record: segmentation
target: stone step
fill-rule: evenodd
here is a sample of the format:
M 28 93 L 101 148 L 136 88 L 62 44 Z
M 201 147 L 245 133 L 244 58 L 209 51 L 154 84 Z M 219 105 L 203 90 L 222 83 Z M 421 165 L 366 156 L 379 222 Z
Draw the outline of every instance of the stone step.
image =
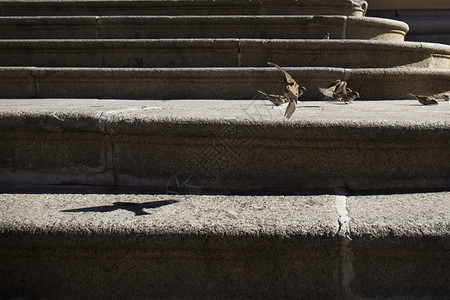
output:
M 0 295 L 1 299 L 32 298 L 58 299 L 153 298 L 189 298 L 330 299 L 354 298 L 377 299 L 394 298 L 423 299 L 444 299 L 449 294 L 450 244 L 450 192 L 403 192 L 357 195 L 329 194 L 278 196 L 168 195 L 162 195 L 142 192 L 137 189 L 125 191 L 83 187 L 14 190 L 10 191 L 0 193 L 0 277 Z
M 110 98 L 133 99 L 261 99 L 257 89 L 272 93 L 280 93 L 282 76 L 278 70 L 272 67 L 196 68 L 62 68 L 28 67 L 0 67 L 0 81 L 2 85 L 0 92 L 0 98 Z M 307 88 L 302 100 L 322 100 L 323 96 L 318 92 L 318 87 L 324 87 L 337 79 L 346 80 L 351 88 L 359 92 L 362 100 L 411 99 L 409 94 L 435 94 L 450 90 L 450 69 L 400 68 L 379 68 L 357 69 L 332 68 L 287 67 L 286 69 L 295 79 L 300 84 Z
M 154 39 L 150 40 L 0 40 L 0 66 L 69 67 L 144 67 L 244 67 L 267 66 L 266 61 L 273 61 L 280 65 L 287 65 L 293 67 L 341 67 L 354 68 L 417 67 L 450 69 L 450 46 L 427 43 L 371 41 L 359 40 L 309 40 L 209 39 Z
M 367 2 L 359 0 L 309 0 L 305 1 L 291 0 L 218 0 L 214 1 L 206 0 L 174 0 L 168 1 L 152 0 L 54 0 L 0 0 L 0 15 L 18 15 L 22 16 L 45 15 L 165 15 L 220 15 L 224 14 L 237 15 L 264 15 L 268 14 L 285 15 L 338 15 L 363 16 L 367 9 Z
M 174 189 L 225 193 L 234 192 L 298 192 L 306 188 L 338 185 L 353 189 L 400 188 L 450 188 L 450 128 L 448 124 L 450 102 L 443 102 L 435 106 L 424 106 L 415 101 L 357 101 L 349 105 L 331 102 L 300 102 L 291 120 L 284 119 L 284 107 L 273 107 L 268 100 L 170 100 L 139 100 L 37 99 L 23 100 L 0 100 L 0 184 L 78 184 L 136 186 L 144 186 L 168 192 Z
M 408 28 L 406 23 L 379 18 L 336 16 L 305 16 L 291 15 L 275 16 L 271 15 L 257 16 L 231 15 L 225 16 L 96 16 L 30 17 L 0 17 L 0 39 L 61 39 L 65 38 L 78 39 L 127 39 L 178 38 L 285 38 L 308 39 L 321 39 L 328 32 L 332 39 L 369 39 L 403 41 Z

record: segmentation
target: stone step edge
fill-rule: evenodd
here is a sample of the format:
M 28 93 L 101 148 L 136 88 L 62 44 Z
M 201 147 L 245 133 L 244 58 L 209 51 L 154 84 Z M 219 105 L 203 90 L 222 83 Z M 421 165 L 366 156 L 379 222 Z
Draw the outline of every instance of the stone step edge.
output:
M 88 39 L 22 40 L 0 40 L 1 66 L 75 67 L 216 67 L 267 66 L 266 62 L 276 60 L 278 64 L 291 66 L 310 67 L 384 68 L 389 67 L 417 67 L 450 69 L 450 46 L 430 43 L 351 40 L 259 39 L 186 39 L 110 39 L 92 40 Z
M 69 100 L 47 100 L 27 102 L 16 100 L 1 103 L 4 108 L 0 119 L 2 150 L 0 183 L 59 184 L 86 184 L 153 187 L 159 189 L 171 186 L 178 175 L 190 179 L 190 186 L 195 190 L 230 192 L 267 190 L 272 192 L 340 185 L 357 190 L 366 189 L 420 187 L 449 187 L 449 169 L 443 158 L 449 155 L 449 127 L 445 117 L 446 102 L 430 111 L 416 102 L 404 104 L 401 112 L 395 118 L 390 110 L 397 108 L 395 103 L 363 103 L 336 108 L 332 103 L 317 105 L 299 104 L 297 114 L 291 122 L 284 120 L 281 113 L 278 117 L 264 113 L 275 113 L 273 109 L 267 108 L 267 101 L 174 101 Z M 323 121 L 308 115 L 308 106 L 322 108 Z M 214 154 L 213 158 L 220 154 L 218 162 L 208 156 Z M 281 156 L 267 155 L 273 151 Z M 32 147 L 33 155 L 26 150 Z M 343 119 L 341 113 L 349 117 Z
M 346 0 L 334 1 L 329 0 L 301 2 L 294 0 L 286 0 L 281 2 L 274 0 L 256 1 L 248 0 L 244 2 L 235 0 L 219 1 L 190 1 L 186 0 L 168 1 L 151 0 L 143 1 L 118 1 L 114 0 L 108 1 L 88 1 L 84 0 L 78 1 L 38 1 L 40 0 L 26 1 L 4 0 L 0 2 L 0 14 L 5 15 L 54 15 L 81 14 L 94 15 L 98 14 L 109 15 L 121 15 L 126 14 L 149 15 L 154 14 L 165 15 L 196 14 L 281 14 L 310 14 L 345 15 L 364 16 L 367 10 L 367 2 Z
M 123 30 L 128 27 L 132 28 L 154 26 L 161 32 L 166 32 L 167 26 L 175 26 L 175 30 L 180 31 L 180 25 L 189 25 L 191 31 L 194 26 L 199 26 L 203 32 L 210 26 L 219 30 L 216 34 L 223 37 L 223 31 L 232 24 L 234 32 L 237 25 L 246 26 L 257 25 L 260 29 L 269 24 L 273 31 L 279 32 L 277 26 L 292 26 L 313 25 L 323 22 L 324 28 L 316 38 L 322 38 L 326 31 L 330 33 L 331 38 L 354 39 L 363 38 L 403 40 L 409 28 L 406 23 L 394 20 L 370 17 L 365 18 L 346 16 L 303 16 L 285 15 L 247 16 L 243 15 L 237 16 L 228 16 L 220 15 L 218 16 L 110 16 L 48 17 L 0 17 L 1 32 L 0 36 L 4 38 L 4 33 L 10 38 L 16 38 L 20 36 L 13 26 L 19 26 L 18 29 L 25 29 L 29 30 L 28 26 L 32 26 L 33 30 L 44 27 L 48 29 L 43 35 L 47 34 L 48 30 L 63 30 L 62 25 L 75 30 L 74 26 L 80 26 L 79 30 L 91 32 L 84 38 L 114 38 L 118 29 Z M 294 31 L 288 31 L 285 36 L 293 38 L 299 33 Z M 375 33 L 362 33 L 362 28 L 372 28 Z M 143 34 L 143 36 L 150 38 L 153 33 Z M 207 35 L 202 33 L 192 33 L 192 35 Z M 21 36 L 21 38 L 35 38 L 31 36 Z M 183 30 L 183 35 L 190 34 Z M 158 36 L 158 38 L 164 38 L 163 34 Z M 107 31 L 111 26 L 113 31 Z M 274 33 L 273 38 L 278 37 Z M 317 28 L 312 28 L 317 32 Z M 214 37 L 212 32 L 210 37 Z
M 0 78 L 6 87 L 0 91 L 0 98 L 112 98 L 135 99 L 258 99 L 257 89 L 272 92 L 280 88 L 280 72 L 274 68 L 237 67 L 233 68 L 56 68 L 34 67 L 0 67 Z M 435 94 L 450 91 L 450 69 L 396 68 L 376 68 L 362 69 L 285 67 L 300 85 L 304 85 L 308 89 L 302 99 L 309 100 L 319 100 L 324 99 L 316 87 L 325 86 L 337 79 L 348 81 L 349 86 L 360 93 L 362 100 L 412 99 L 409 94 Z
M 281 295 L 291 298 L 300 295 L 353 298 L 358 296 L 376 298 L 407 296 L 416 297 L 445 297 L 448 293 L 448 278 L 450 235 L 450 196 L 449 192 L 361 195 L 352 195 L 338 189 L 332 194 L 285 196 L 229 196 L 130 194 L 110 193 L 102 194 L 84 189 L 81 193 L 68 186 L 67 192 L 58 193 L 18 192 L 0 193 L 0 203 L 4 209 L 0 214 L 1 263 L 0 272 L 3 276 L 1 297 L 26 296 L 55 297 L 156 296 L 253 296 L 277 298 Z
M 45 235 L 50 239 L 55 239 L 73 236 L 74 239 L 86 237 L 107 239 L 111 245 L 122 243 L 108 237 L 122 238 L 152 244 L 147 238 L 182 237 L 196 239 L 200 236 L 224 238 L 240 237 L 271 238 L 282 240 L 312 238 L 335 243 L 344 229 L 351 239 L 369 240 L 378 239 L 380 243 L 402 242 L 401 239 L 407 237 L 420 240 L 425 237 L 450 239 L 448 217 L 449 191 L 421 191 L 395 190 L 392 194 L 387 190 L 380 193 L 352 193 L 341 188 L 336 188 L 327 194 L 279 195 L 252 195 L 155 194 L 127 192 L 123 193 L 115 189 L 103 188 L 103 193 L 93 186 L 66 186 L 54 187 L 50 186 L 38 187 L 19 185 L 11 189 L 0 185 L 0 201 L 5 209 L 0 215 L 0 235 L 4 237 L 25 234 L 38 237 Z M 391 233 L 386 232 L 387 224 L 379 223 L 370 230 L 368 226 L 371 220 L 394 214 L 391 208 L 382 204 L 390 201 L 405 209 L 403 213 L 397 215 L 386 223 L 398 223 L 391 227 Z M 373 200 L 372 206 L 381 208 L 375 212 L 367 211 L 362 204 Z M 238 212 L 250 211 L 242 215 L 242 223 L 233 223 Z M 430 209 L 419 212 L 412 204 L 422 204 Z M 422 213 L 419 219 L 426 219 L 432 222 L 424 225 L 416 218 L 409 217 Z M 222 214 L 220 218 L 209 218 L 210 209 Z M 349 223 L 343 228 L 341 217 L 347 217 Z M 109 222 L 96 217 L 104 213 Z M 130 200 L 130 202 L 114 202 L 121 198 Z M 205 207 L 197 207 L 191 203 L 203 203 Z M 174 214 L 179 215 L 178 219 L 167 218 Z M 24 239 L 20 241 L 25 245 L 31 241 Z M 278 223 L 278 219 L 284 215 L 284 221 Z M 248 201 L 253 201 L 254 206 L 246 205 Z M 266 218 L 259 219 L 258 215 L 266 215 Z M 406 224 L 401 224 L 401 219 L 407 220 Z M 250 221 L 260 219 L 256 224 Z M 110 196 L 120 196 L 110 200 Z M 109 247 L 102 244 L 97 244 L 101 247 Z M 152 214 L 152 209 L 159 213 Z M 299 211 L 294 214 L 291 209 Z M 167 219 L 165 223 L 160 218 Z

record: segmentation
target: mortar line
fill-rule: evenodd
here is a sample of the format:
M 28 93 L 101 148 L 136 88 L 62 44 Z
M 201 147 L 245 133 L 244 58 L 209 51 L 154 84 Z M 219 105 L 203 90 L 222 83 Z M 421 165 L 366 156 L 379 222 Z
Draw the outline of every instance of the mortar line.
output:
M 353 299 L 353 294 L 351 288 L 351 284 L 354 276 L 353 263 L 353 254 L 350 245 L 351 240 L 350 233 L 351 233 L 350 224 L 351 219 L 347 209 L 347 193 L 343 190 L 339 189 L 335 189 L 336 198 L 335 199 L 336 210 L 338 214 L 338 219 L 339 227 L 338 234 L 340 243 L 339 256 L 340 280 L 340 293 L 342 298 L 347 299 Z

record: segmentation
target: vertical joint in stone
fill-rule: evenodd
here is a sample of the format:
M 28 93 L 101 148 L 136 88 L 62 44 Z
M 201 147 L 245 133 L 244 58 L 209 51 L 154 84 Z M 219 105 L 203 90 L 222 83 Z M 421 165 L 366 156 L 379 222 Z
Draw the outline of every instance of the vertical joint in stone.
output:
M 336 194 L 336 210 L 339 217 L 338 218 L 339 228 L 338 233 L 340 244 L 339 256 L 340 264 L 340 294 L 341 298 L 346 299 L 352 299 L 353 295 L 351 287 L 351 283 L 354 275 L 353 268 L 353 255 L 352 251 L 350 247 L 351 240 L 350 223 L 351 219 L 348 214 L 347 207 L 347 197 L 345 192 L 340 189 L 335 190 Z
M 100 39 L 101 37 L 101 20 L 100 16 L 96 16 L 96 39 Z
M 238 39 L 237 42 L 237 66 L 240 67 L 242 66 L 241 61 L 241 54 L 240 43 L 240 39 Z

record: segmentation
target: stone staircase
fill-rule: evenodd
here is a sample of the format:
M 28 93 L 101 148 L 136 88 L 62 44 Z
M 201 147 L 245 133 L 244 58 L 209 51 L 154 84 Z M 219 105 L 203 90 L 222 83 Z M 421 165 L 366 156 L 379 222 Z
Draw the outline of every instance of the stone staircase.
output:
M 19 1 L 0 1 L 0 278 L 0 298 L 84 299 L 89 298 L 275 298 L 444 298 L 450 294 L 450 193 L 450 105 L 447 101 L 435 106 L 422 106 L 408 94 L 435 94 L 450 91 L 450 46 L 404 41 L 409 25 L 398 21 L 366 17 L 367 2 L 354 0 L 256 1 L 119 0 Z M 256 91 L 278 92 L 282 78 L 278 70 L 265 64 L 270 60 L 286 68 L 306 90 L 292 119 L 283 119 L 283 108 L 270 106 Z M 323 101 L 318 89 L 337 79 L 345 80 L 362 98 L 351 105 Z
M 3 83 L 0 98 L 56 98 L 60 97 L 142 99 L 255 99 L 257 90 L 278 90 L 279 72 L 273 68 L 267 68 L 266 62 L 270 60 L 289 67 L 295 78 L 307 88 L 304 98 L 311 100 L 323 99 L 316 87 L 328 85 L 336 76 L 336 70 L 366 100 L 407 99 L 410 93 L 438 93 L 449 89 L 450 46 L 434 44 L 403 42 L 408 26 L 401 22 L 376 18 L 361 17 L 367 8 L 365 1 L 284 1 L 280 4 L 276 1 L 213 1 L 162 1 L 0 1 L 1 46 L 0 79 Z M 380 89 L 379 86 L 390 86 L 393 82 L 397 83 L 395 89 Z M 328 31 L 331 40 L 320 40 Z

